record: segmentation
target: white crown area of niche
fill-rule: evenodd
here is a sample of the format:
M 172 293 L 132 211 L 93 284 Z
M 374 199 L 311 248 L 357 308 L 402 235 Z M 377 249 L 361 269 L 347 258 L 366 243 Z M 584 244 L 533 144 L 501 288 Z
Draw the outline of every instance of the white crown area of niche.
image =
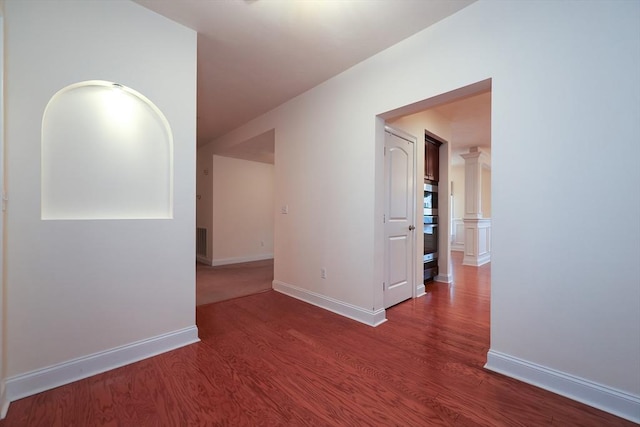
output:
M 169 123 L 159 108 L 143 95 L 135 90 L 120 84 L 101 80 L 93 80 L 72 84 L 58 91 L 49 101 L 43 114 L 41 140 L 41 219 L 46 220 L 122 219 L 148 219 L 173 218 L 173 137 Z

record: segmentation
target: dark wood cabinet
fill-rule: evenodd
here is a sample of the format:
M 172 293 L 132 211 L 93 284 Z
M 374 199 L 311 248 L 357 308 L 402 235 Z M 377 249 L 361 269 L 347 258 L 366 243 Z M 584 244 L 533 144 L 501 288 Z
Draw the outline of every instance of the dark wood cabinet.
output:
M 440 142 L 432 138 L 425 134 L 425 179 L 431 181 L 437 182 L 439 179 L 439 148 L 441 144 Z

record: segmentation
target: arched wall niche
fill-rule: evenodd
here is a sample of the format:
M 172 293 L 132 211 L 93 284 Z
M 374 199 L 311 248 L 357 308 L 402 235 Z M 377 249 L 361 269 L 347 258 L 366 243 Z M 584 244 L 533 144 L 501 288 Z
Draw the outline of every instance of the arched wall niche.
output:
M 143 219 L 172 218 L 173 208 L 173 138 L 170 126 L 163 113 L 148 99 L 137 91 L 117 83 L 96 80 L 80 82 L 63 88 L 52 97 L 45 108 L 42 121 L 41 152 L 41 219 L 48 220 L 119 219 Z

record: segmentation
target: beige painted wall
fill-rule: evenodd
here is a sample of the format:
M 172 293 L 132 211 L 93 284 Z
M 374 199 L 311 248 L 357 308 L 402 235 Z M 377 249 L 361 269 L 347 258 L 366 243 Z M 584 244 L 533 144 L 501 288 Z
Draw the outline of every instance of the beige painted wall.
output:
M 211 255 L 212 247 L 211 231 L 213 228 L 213 174 L 212 155 L 204 156 L 198 150 L 196 172 L 196 226 L 207 229 L 207 258 L 201 261 L 211 264 Z
M 484 218 L 491 218 L 491 208 L 492 210 L 491 201 L 491 170 L 483 167 L 481 174 L 481 201 L 482 213 Z
M 459 164 L 451 167 L 453 187 L 453 217 L 461 220 L 464 216 L 465 208 L 464 204 L 465 202 L 465 169 L 464 164 Z
M 212 227 L 211 231 L 212 243 L 211 258 L 214 265 L 273 258 L 273 249 L 274 207 L 273 201 L 274 189 L 274 166 L 270 164 L 225 157 L 214 155 L 212 165 Z

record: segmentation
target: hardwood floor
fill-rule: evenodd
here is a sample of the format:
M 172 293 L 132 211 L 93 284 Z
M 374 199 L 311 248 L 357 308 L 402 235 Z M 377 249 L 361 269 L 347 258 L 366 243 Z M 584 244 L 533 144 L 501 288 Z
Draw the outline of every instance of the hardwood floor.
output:
M 455 285 L 428 284 L 426 296 L 397 305 L 387 311 L 388 322 L 376 328 L 366 326 L 272 291 L 198 307 L 197 322 L 202 342 L 12 403 L 6 420 L 0 422 L 0 426 L 161 426 L 206 425 L 233 426 L 506 426 L 629 426 L 633 424 L 603 412 L 483 369 L 489 344 L 489 312 L 490 266 L 476 268 L 459 266 L 460 257 L 456 256 Z
M 196 302 L 197 306 L 244 296 L 266 291 L 272 289 L 273 273 L 273 259 L 264 260 L 211 267 L 197 262 L 196 267 Z

